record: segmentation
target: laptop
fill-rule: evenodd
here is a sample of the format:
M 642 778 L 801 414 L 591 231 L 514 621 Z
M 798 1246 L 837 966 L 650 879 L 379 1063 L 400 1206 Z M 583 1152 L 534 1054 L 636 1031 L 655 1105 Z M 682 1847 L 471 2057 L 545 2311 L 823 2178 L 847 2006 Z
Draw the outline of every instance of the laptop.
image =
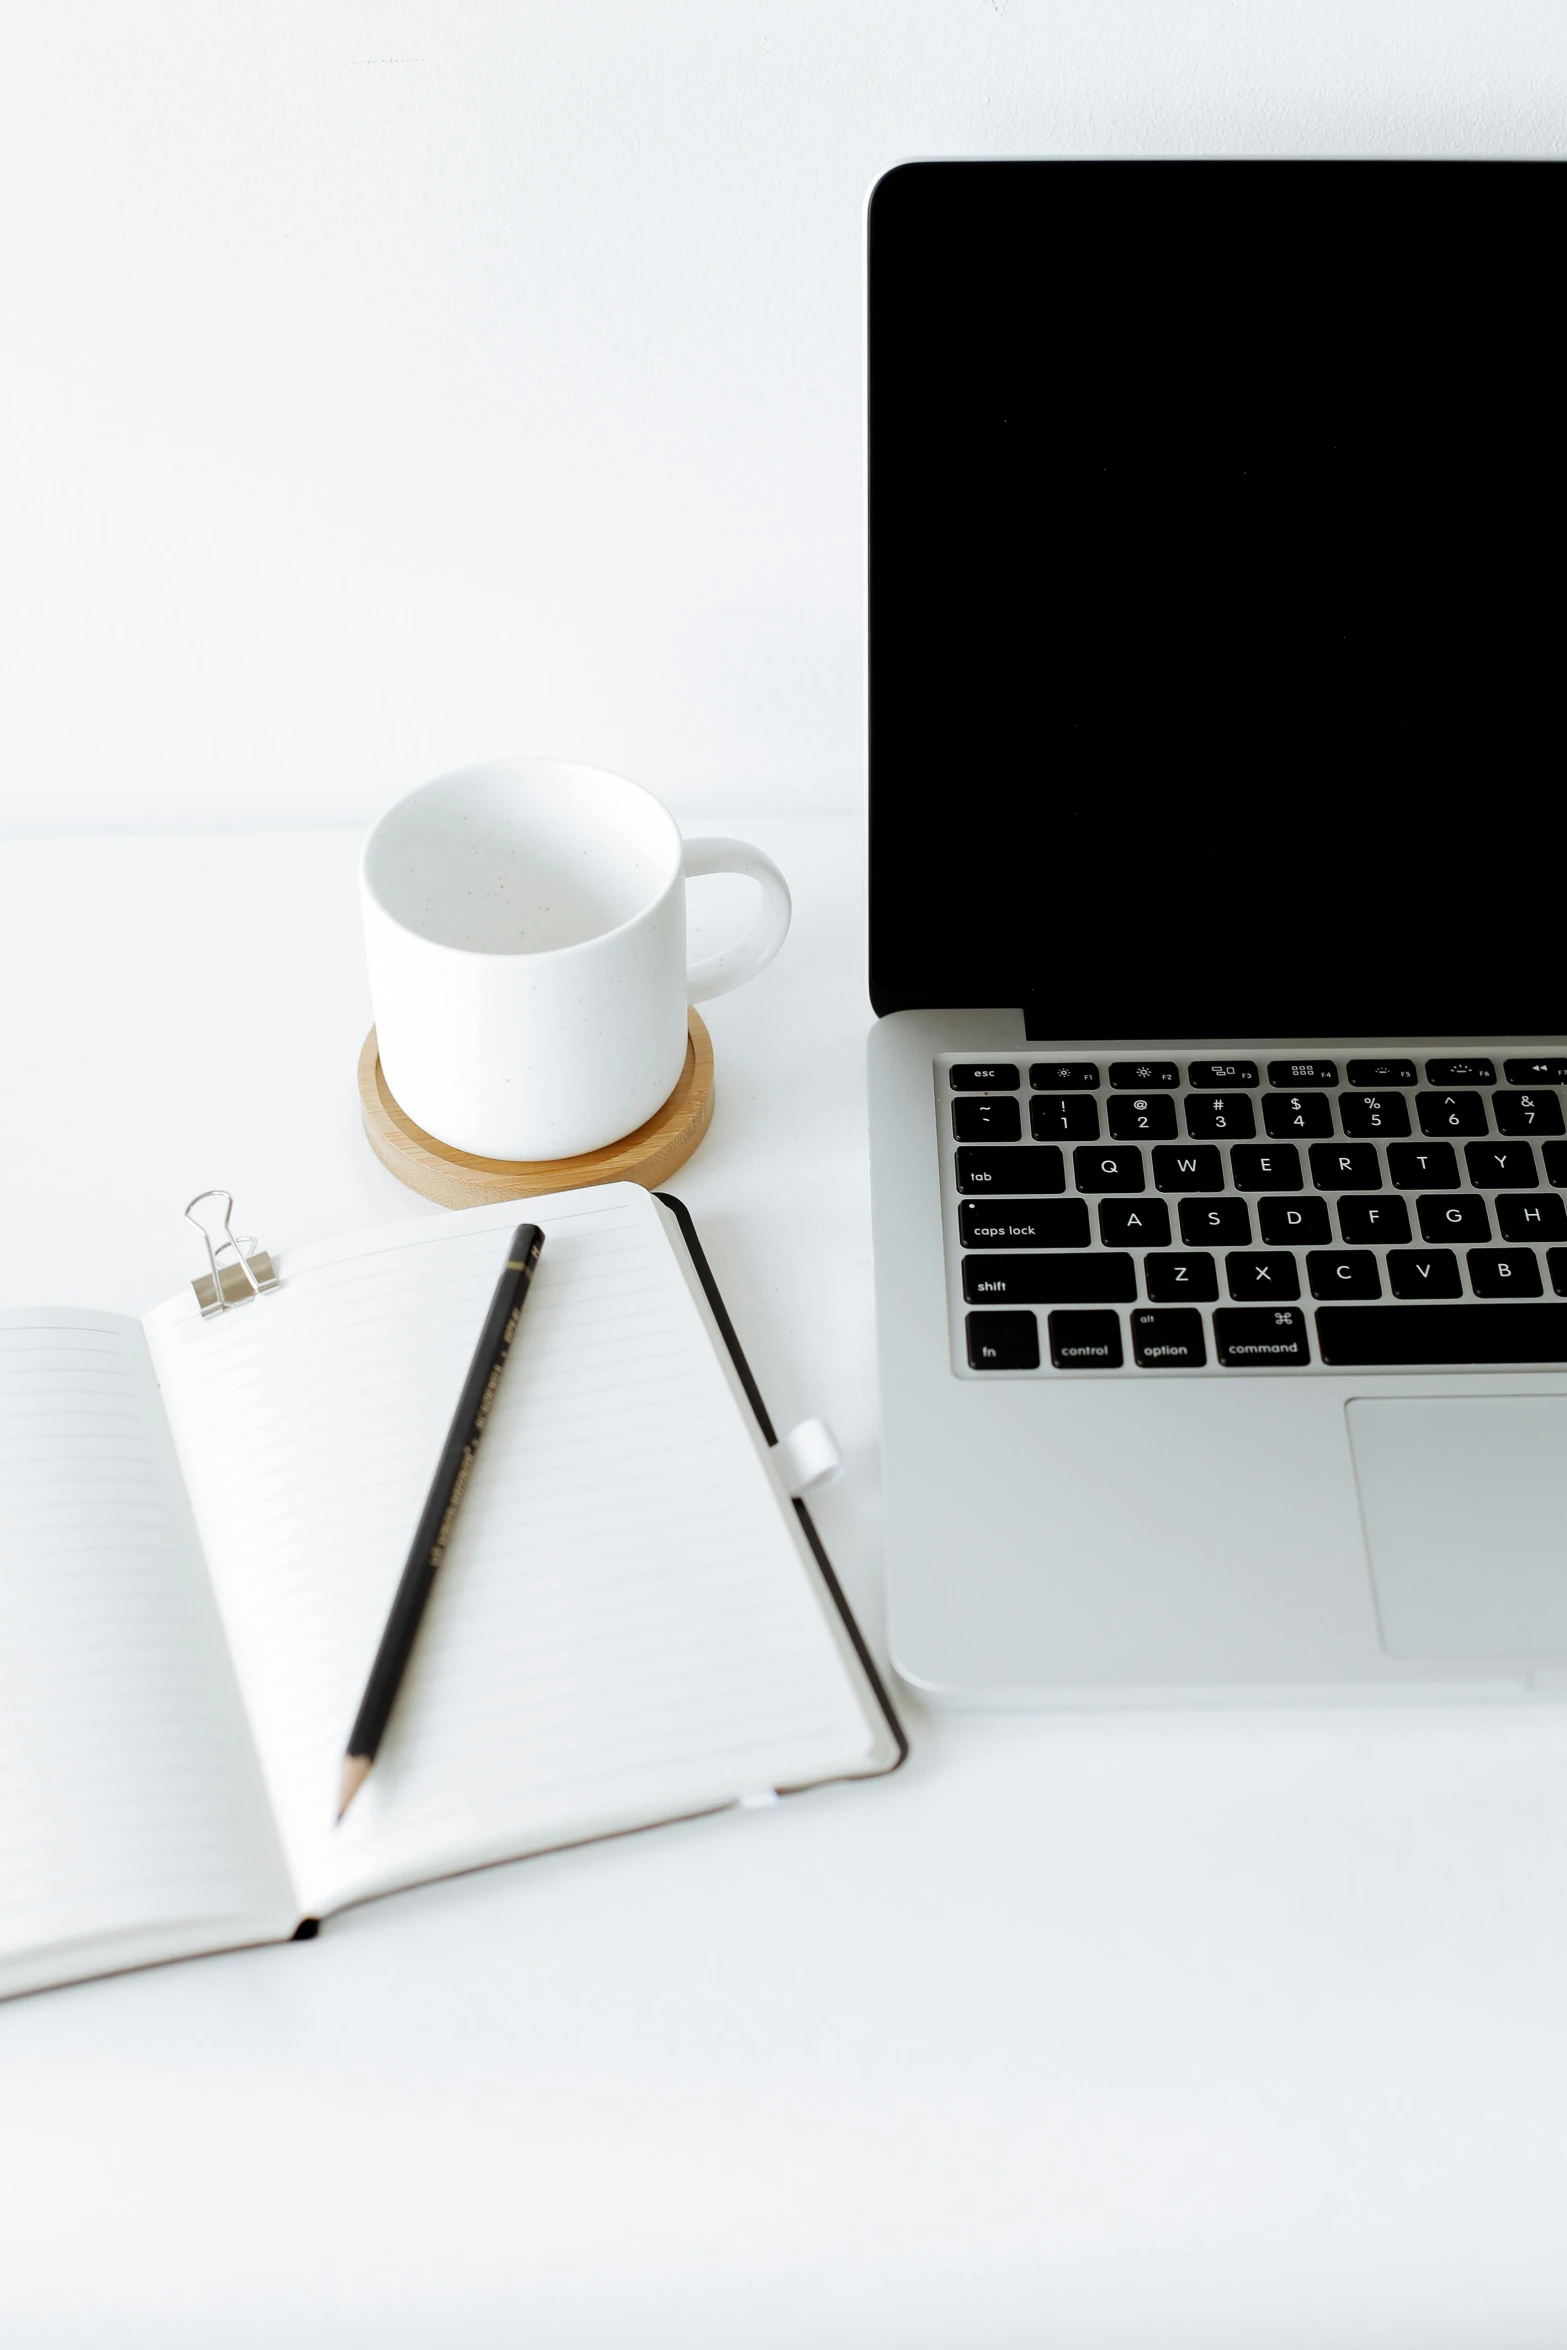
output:
M 869 206 L 871 1144 L 893 1660 L 909 1684 L 953 1702 L 1059 1703 L 1567 1694 L 1567 989 L 1563 387 L 1554 296 L 1567 229 L 1567 175 L 1554 162 L 1065 162 L 905 164 L 878 183 Z

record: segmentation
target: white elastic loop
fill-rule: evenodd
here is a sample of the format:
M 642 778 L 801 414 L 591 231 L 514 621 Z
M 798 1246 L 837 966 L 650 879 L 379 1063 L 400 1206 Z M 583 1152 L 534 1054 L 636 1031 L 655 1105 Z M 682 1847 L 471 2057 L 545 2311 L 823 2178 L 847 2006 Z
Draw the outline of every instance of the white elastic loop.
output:
M 775 1457 L 786 1492 L 794 1496 L 802 1495 L 831 1481 L 841 1473 L 843 1465 L 841 1453 L 829 1428 L 820 1418 L 810 1418 L 799 1424 L 781 1438 L 775 1450 Z

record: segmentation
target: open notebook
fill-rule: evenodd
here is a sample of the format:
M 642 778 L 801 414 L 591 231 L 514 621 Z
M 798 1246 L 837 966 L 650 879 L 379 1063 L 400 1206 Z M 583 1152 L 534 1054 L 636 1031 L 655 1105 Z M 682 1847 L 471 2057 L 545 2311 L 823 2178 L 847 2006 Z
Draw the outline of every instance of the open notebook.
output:
M 280 1255 L 278 1290 L 205 1321 L 189 1288 L 141 1320 L 69 1310 L 0 1313 L 0 1996 L 161 1959 L 292 1936 L 303 1920 L 438 1875 L 897 1764 L 903 1738 L 808 1521 L 770 1460 L 770 1433 L 687 1219 L 633 1185 L 620 1185 L 525 1203 L 547 1238 L 520 1331 L 376 1769 L 340 1828 L 333 1823 L 343 1745 L 519 1207 L 516 1203 L 394 1225 Z

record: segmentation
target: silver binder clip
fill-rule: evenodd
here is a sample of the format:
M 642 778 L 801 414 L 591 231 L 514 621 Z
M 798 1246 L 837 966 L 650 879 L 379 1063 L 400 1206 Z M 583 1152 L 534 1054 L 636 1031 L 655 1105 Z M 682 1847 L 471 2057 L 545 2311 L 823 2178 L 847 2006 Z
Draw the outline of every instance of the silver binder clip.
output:
M 187 1205 L 184 1216 L 202 1233 L 207 1250 L 210 1271 L 191 1282 L 204 1319 L 222 1312 L 230 1307 L 279 1286 L 279 1278 L 266 1251 L 260 1249 L 253 1237 L 237 1238 L 232 1231 L 232 1194 L 218 1188 L 195 1196 Z M 192 1212 L 208 1201 L 222 1202 L 222 1238 L 216 1241 L 208 1224 Z

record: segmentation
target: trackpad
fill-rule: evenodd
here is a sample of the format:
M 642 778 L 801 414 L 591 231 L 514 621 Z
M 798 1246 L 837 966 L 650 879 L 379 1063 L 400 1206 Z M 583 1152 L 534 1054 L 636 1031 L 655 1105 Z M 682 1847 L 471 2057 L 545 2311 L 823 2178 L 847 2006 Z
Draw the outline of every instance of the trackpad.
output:
M 1412 1660 L 1567 1656 L 1567 1396 L 1553 1396 L 1351 1400 L 1346 1415 L 1384 1647 L 1395 1657 Z

